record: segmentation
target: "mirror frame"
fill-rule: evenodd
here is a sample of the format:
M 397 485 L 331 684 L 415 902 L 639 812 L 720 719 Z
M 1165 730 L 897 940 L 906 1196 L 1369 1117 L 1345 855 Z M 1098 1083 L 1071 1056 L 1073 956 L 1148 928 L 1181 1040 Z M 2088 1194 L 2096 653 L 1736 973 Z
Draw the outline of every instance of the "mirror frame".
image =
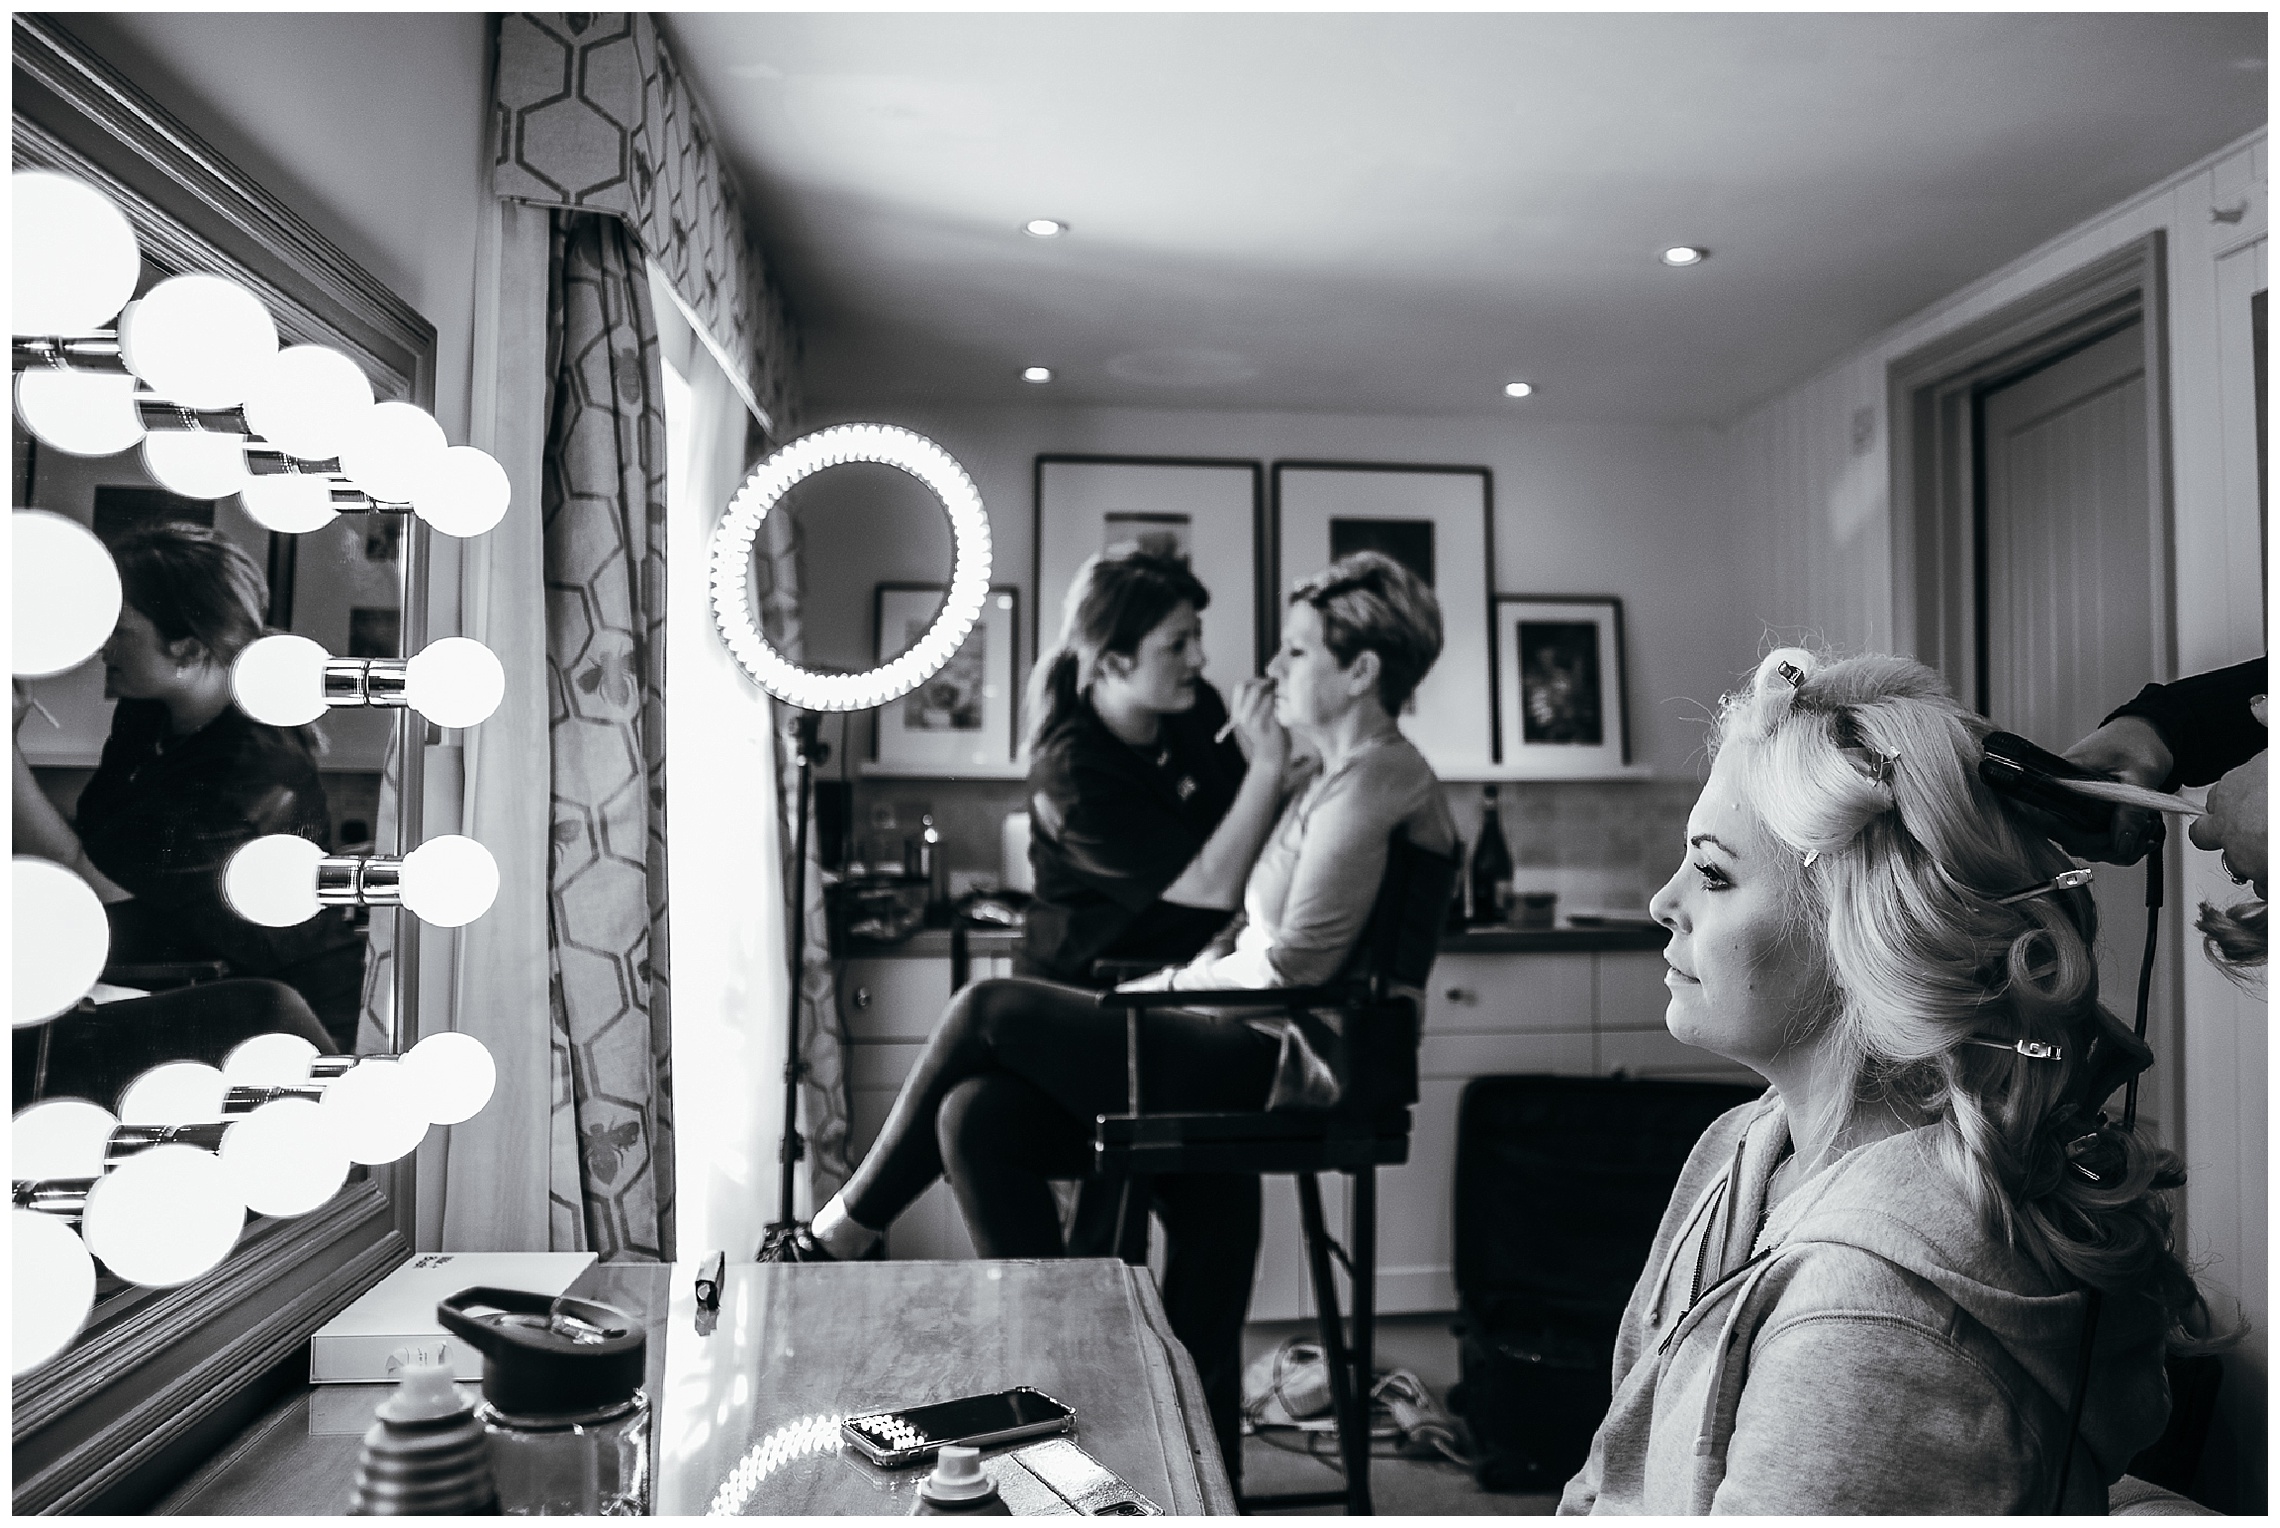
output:
M 263 1409 L 314 1331 L 411 1254 L 415 1170 L 409 1157 L 346 1187 L 324 1208 L 303 1218 L 255 1221 L 220 1268 L 176 1290 L 132 1288 L 102 1302 L 66 1353 L 14 1381 L 12 1388 L 13 1508 L 16 1512 L 136 1511 L 148 1506 Z M 431 406 L 437 344 L 433 325 L 51 18 L 17 14 L 13 19 L 13 166 L 67 172 L 105 190 L 133 223 L 147 261 L 169 271 L 204 270 L 241 282 L 269 305 L 284 343 L 326 343 L 365 367 L 377 394 Z M 410 712 L 401 713 L 393 750 L 397 780 L 397 851 L 419 840 L 424 731 Z M 402 643 L 409 654 L 426 640 L 427 527 L 415 520 L 404 537 Z M 397 915 L 392 1040 L 414 1032 L 419 923 Z

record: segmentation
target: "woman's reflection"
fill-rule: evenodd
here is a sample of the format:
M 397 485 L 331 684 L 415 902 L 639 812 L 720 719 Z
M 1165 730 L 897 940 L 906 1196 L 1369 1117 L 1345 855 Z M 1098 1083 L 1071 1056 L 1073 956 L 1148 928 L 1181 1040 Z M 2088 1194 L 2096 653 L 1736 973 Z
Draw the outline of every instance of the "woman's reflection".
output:
M 125 598 L 118 626 L 102 651 L 106 696 L 118 700 L 99 764 L 68 822 L 40 789 L 19 746 L 14 751 L 13 818 L 17 852 L 38 854 L 70 866 L 94 887 L 111 916 L 113 968 L 220 961 L 229 977 L 271 979 L 294 989 L 341 1048 L 353 1041 L 361 988 L 364 942 L 345 909 L 331 909 L 298 926 L 275 930 L 240 919 L 223 899 L 222 872 L 233 851 L 255 837 L 290 833 L 326 843 L 330 819 L 308 732 L 255 722 L 232 702 L 230 671 L 237 654 L 265 632 L 266 580 L 254 560 L 226 537 L 204 526 L 176 523 L 141 528 L 112 544 Z M 29 701 L 19 686 L 15 718 L 20 728 Z

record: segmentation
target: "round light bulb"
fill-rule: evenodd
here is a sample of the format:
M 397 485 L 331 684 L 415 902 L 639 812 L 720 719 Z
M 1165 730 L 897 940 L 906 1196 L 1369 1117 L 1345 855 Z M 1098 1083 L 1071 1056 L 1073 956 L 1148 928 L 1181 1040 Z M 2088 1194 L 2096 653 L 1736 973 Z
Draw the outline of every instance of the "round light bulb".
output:
M 325 854 L 317 844 L 294 835 L 270 835 L 250 841 L 235 852 L 224 868 L 224 894 L 234 910 L 249 921 L 269 927 L 287 927 L 304 922 L 321 911 L 315 889 L 316 871 Z
M 344 1182 L 351 1164 L 334 1118 L 315 1100 L 288 1098 L 265 1103 L 230 1126 L 222 1140 L 218 1154 L 232 1187 L 255 1214 L 286 1217 L 306 1214 L 328 1203 Z
M 66 454 L 85 457 L 105 457 L 128 449 L 144 439 L 145 430 L 134 402 L 136 380 L 130 376 L 35 367 L 16 375 L 16 408 L 26 427 L 44 444 Z
M 119 328 L 121 350 L 128 367 L 164 399 L 196 409 L 223 409 L 237 406 L 249 396 L 278 351 L 278 334 L 265 304 L 239 284 L 213 275 L 192 273 L 163 280 L 122 312 Z
M 443 928 L 456 928 L 484 916 L 499 894 L 499 864 L 482 845 L 453 832 L 446 832 L 404 856 L 404 870 L 399 881 L 405 905 L 425 922 Z
M 13 860 L 11 921 L 14 953 L 12 976 L 12 1026 L 23 1027 L 39 1024 L 72 1007 L 94 986 L 108 958 L 109 924 L 99 899 L 86 882 L 68 869 L 44 859 L 20 855 Z
M 213 1122 L 222 1118 L 226 1083 L 221 1069 L 194 1060 L 163 1063 L 143 1073 L 132 1082 L 119 1100 L 118 1113 L 123 1124 L 167 1126 Z
M 463 538 L 479 535 L 498 525 L 511 503 L 511 485 L 502 467 L 486 453 L 471 446 L 453 446 L 430 461 L 410 497 L 418 515 L 439 532 Z
M 17 677 L 44 677 L 76 667 L 101 647 L 115 629 L 122 603 L 122 586 L 110 553 L 86 526 L 49 512 L 17 510 L 12 515 L 12 669 Z
M 416 1147 L 430 1127 L 416 1076 L 396 1060 L 367 1058 L 327 1085 L 322 1105 L 350 1161 L 368 1165 L 381 1165 L 398 1160 Z
M 316 719 L 328 710 L 323 691 L 324 670 L 330 655 L 315 641 L 298 635 L 280 634 L 257 639 L 242 651 L 232 667 L 232 691 L 240 708 L 255 720 L 279 727 L 302 726 Z
M 272 1033 L 252 1037 L 234 1048 L 225 1058 L 221 1070 L 226 1087 L 288 1087 L 308 1082 L 317 1047 L 302 1036 L 285 1033 Z
M 442 927 L 457 927 L 472 921 L 490 908 L 498 892 L 499 874 L 495 859 L 482 844 L 461 835 L 442 835 L 425 841 L 403 858 L 400 877 L 402 904 L 425 922 Z
M 337 517 L 332 498 L 333 480 L 320 474 L 289 473 L 249 474 L 239 491 L 246 512 L 266 529 L 283 534 L 300 534 L 320 529 Z
M 504 696 L 505 678 L 501 662 L 485 645 L 468 637 L 447 637 L 432 644 L 407 661 L 404 693 L 407 703 L 440 727 L 464 727 L 476 725 L 493 714 Z
M 1699 264 L 1708 257 L 1709 250 L 1698 246 L 1670 246 L 1660 251 L 1660 258 L 1667 266 L 1684 267 Z
M 167 1143 L 126 1158 L 90 1188 L 81 1227 L 88 1249 L 120 1278 L 156 1288 L 184 1284 L 218 1266 L 233 1248 L 244 1223 L 245 1207 L 217 1155 L 186 1145 Z
M 243 454 L 244 437 L 233 433 L 199 430 L 162 430 L 148 433 L 141 444 L 144 466 L 166 489 L 189 498 L 212 500 L 240 493 L 251 480 Z
M 1032 237 L 1041 238 L 1052 238 L 1060 236 L 1067 228 L 1066 224 L 1054 219 L 1039 218 L 1026 221 L 1023 226 L 1023 231 Z
M 487 1103 L 495 1090 L 496 1066 L 489 1051 L 476 1037 L 458 1032 L 442 1032 L 422 1040 L 404 1056 L 402 1064 L 417 1080 L 429 1122 L 438 1125 L 453 1125 L 474 1117 Z
M 1503 390 L 1506 396 L 1517 399 L 1531 396 L 1535 390 L 1532 384 L 1524 381 L 1506 383 Z
M 245 416 L 253 432 L 289 456 L 312 461 L 337 457 L 374 401 L 369 381 L 356 363 L 333 348 L 300 344 L 279 350 L 262 365 L 244 402 Z
M 12 333 L 45 337 L 83 335 L 105 326 L 131 297 L 140 274 L 141 258 L 133 228 L 121 211 L 100 191 L 75 178 L 46 171 L 24 171 L 12 175 Z
M 1042 366 L 1030 366 L 1021 371 L 1021 378 L 1024 382 L 1034 384 L 1045 384 L 1052 380 L 1053 374 L 1050 368 Z
M 30 1181 L 100 1177 L 104 1172 L 108 1141 L 121 1121 L 109 1111 L 83 1099 L 55 1099 L 32 1104 L 12 1118 L 10 1139 L 10 1170 L 12 1179 Z
M 441 426 L 426 412 L 407 402 L 381 402 L 360 414 L 346 434 L 339 453 L 340 469 L 355 485 L 377 500 L 393 503 L 411 502 L 432 467 L 449 447 Z
M 21 1376 L 63 1350 L 80 1330 L 92 1308 L 96 1278 L 93 1261 L 79 1235 L 59 1217 L 17 1208 L 11 1216 L 12 1264 L 11 1296 L 12 1310 L 11 1374 Z

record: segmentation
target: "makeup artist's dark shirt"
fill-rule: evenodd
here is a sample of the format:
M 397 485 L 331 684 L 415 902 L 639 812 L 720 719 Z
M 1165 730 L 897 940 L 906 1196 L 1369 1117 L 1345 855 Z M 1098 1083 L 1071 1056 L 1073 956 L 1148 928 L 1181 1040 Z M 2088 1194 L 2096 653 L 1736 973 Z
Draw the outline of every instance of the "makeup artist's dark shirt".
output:
M 1170 964 L 1191 958 L 1227 923 L 1232 912 L 1165 904 L 1161 894 L 1195 858 L 1232 805 L 1246 769 L 1235 741 L 1213 742 L 1229 713 L 1213 687 L 1200 683 L 1197 702 L 1189 711 L 1162 716 L 1157 744 L 1138 749 L 1112 735 L 1089 705 L 1081 705 L 1036 745 L 1028 778 L 1032 832 L 1029 852 L 1036 883 L 1018 968 L 1024 974 L 1081 985 L 1098 985 L 1091 973 L 1095 960 L 1142 959 Z
M 355 982 L 337 970 L 321 978 L 310 966 L 361 965 L 361 938 L 349 924 L 345 910 L 329 908 L 303 924 L 277 930 L 252 923 L 230 909 L 222 887 L 223 869 L 237 848 L 257 837 L 288 833 L 324 843 L 330 831 L 326 798 L 309 747 L 299 732 L 258 723 L 233 706 L 188 737 L 170 738 L 164 705 L 150 701 L 120 701 L 97 769 L 75 809 L 77 831 L 94 865 L 134 897 L 112 907 L 114 963 L 224 959 L 235 977 L 276 977 L 300 988 L 332 1026 L 344 994 L 331 989 Z
M 2267 729 L 2249 709 L 2252 697 L 2266 693 L 2266 658 L 2260 657 L 2245 663 L 2182 679 L 2166 685 L 2148 684 L 2138 695 L 2104 719 L 2136 715 L 2154 726 L 2170 749 L 2175 763 L 2171 774 L 2159 787 L 2164 790 L 2211 784 L 2267 747 Z

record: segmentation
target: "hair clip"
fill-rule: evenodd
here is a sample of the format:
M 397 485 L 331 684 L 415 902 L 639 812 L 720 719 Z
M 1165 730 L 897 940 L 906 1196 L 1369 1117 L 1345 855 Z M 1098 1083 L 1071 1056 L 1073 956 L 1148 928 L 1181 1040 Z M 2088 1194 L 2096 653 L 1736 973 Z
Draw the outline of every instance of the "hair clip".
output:
M 2014 1052 L 2025 1059 L 2041 1061 L 2063 1061 L 2063 1048 L 2057 1045 L 2030 1039 L 2011 1041 L 1988 1036 L 1973 1035 L 1965 1037 L 1965 1043 Z
M 2114 1129 L 2101 1111 L 2090 1118 L 2090 1128 L 2072 1136 L 2063 1148 L 2070 1170 L 2093 1185 L 2103 1188 L 2119 1184 L 2126 1177 L 2127 1157 L 2123 1143 L 2114 1137 Z
M 1817 849 L 1807 851 L 1803 857 L 1803 867 L 1808 868 L 1813 866 L 1819 857 L 1820 851 Z
M 1801 687 L 1805 680 L 1806 676 L 1803 670 L 1794 664 L 1785 660 L 1777 665 L 1775 671 L 1779 677 L 1789 683 L 1793 690 Z
M 2078 867 L 2058 874 L 2050 880 L 1995 898 L 1995 902 L 2001 905 L 2012 904 L 2038 896 L 2081 888 L 2093 882 L 2094 872 L 2090 867 Z

